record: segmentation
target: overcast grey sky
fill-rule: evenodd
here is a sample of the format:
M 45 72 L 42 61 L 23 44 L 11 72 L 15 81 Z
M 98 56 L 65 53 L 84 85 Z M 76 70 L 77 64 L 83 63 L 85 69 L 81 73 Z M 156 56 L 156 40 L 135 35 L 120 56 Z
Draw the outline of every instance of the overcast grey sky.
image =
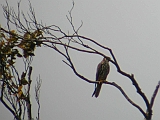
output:
M 82 0 L 75 0 L 75 5 L 73 12 L 74 25 L 78 27 L 82 20 L 84 24 L 79 33 L 93 39 L 102 44 L 111 48 L 115 55 L 121 68 L 128 73 L 133 73 L 146 96 L 150 99 L 157 84 L 160 79 L 160 63 L 159 65 L 160 57 L 160 0 Z M 34 71 L 32 76 L 33 82 L 40 73 L 42 79 L 41 98 L 41 112 L 40 114 L 41 120 L 107 120 L 105 119 L 118 120 L 128 119 L 131 120 L 143 120 L 143 116 L 137 109 L 130 105 L 120 92 L 114 87 L 107 85 L 103 85 L 100 95 L 97 99 L 91 96 L 95 86 L 80 79 L 73 74 L 72 70 L 61 61 L 64 58 L 51 49 L 45 48 L 38 48 L 36 51 L 36 55 L 33 62 Z M 54 24 L 60 26 L 65 32 L 71 31 L 71 27 L 65 17 L 72 6 L 72 0 L 30 0 L 33 6 L 38 20 L 41 20 L 48 25 Z M 72 52 L 72 57 L 76 66 L 78 71 L 90 79 L 95 79 L 96 69 L 97 65 L 103 58 L 99 56 L 86 54 L 79 54 Z M 125 90 L 129 97 L 142 107 L 145 111 L 145 105 L 130 81 L 126 78 L 117 73 L 115 67 L 110 63 L 111 70 L 107 80 L 116 82 L 118 84 Z M 153 109 L 153 120 L 160 120 L 159 110 L 160 112 L 160 96 L 158 92 Z M 7 120 L 12 118 L 11 114 L 0 104 L 0 119 Z M 33 100 L 32 104 L 34 113 L 33 117 L 36 116 L 36 104 L 34 98 L 34 82 L 32 85 L 32 93 Z M 26 12 L 28 9 L 28 4 L 27 0 L 22 0 L 22 10 Z M 2 9 L 0 11 L 0 24 L 4 27 L 6 22 L 3 18 Z M 8 0 L 8 3 L 15 8 L 17 4 L 12 0 Z M 1 0 L 1 4 L 5 4 L 5 0 Z M 102 51 L 108 55 L 109 55 L 107 51 Z M 18 63 L 17 66 L 22 67 Z

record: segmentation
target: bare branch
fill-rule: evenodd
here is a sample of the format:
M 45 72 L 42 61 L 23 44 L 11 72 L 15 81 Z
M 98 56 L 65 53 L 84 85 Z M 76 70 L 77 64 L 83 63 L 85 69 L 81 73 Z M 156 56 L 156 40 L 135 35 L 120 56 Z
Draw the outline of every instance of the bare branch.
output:
M 42 82 L 41 78 L 40 80 L 40 75 L 37 79 L 37 82 L 35 86 L 35 98 L 38 105 L 38 114 L 36 118 L 38 120 L 40 120 L 40 90 Z
M 160 87 L 160 81 L 159 81 L 152 96 L 150 103 L 151 108 L 152 108 L 155 100 L 155 98 L 157 94 Z
M 117 88 L 123 95 L 129 103 L 130 103 L 135 107 L 143 114 L 145 118 L 147 117 L 145 113 L 140 106 L 133 102 L 127 95 L 121 87 L 114 82 L 109 82 L 107 81 L 103 83 L 111 85 Z
M 29 82 L 28 86 L 28 90 L 27 94 L 28 94 L 26 98 L 26 102 L 27 106 L 26 104 L 27 108 L 28 118 L 30 120 L 32 119 L 32 113 L 31 109 L 32 111 L 31 107 L 30 94 L 30 89 L 31 85 L 30 87 L 31 83 L 31 78 L 32 68 L 30 65 L 28 75 L 28 82 Z

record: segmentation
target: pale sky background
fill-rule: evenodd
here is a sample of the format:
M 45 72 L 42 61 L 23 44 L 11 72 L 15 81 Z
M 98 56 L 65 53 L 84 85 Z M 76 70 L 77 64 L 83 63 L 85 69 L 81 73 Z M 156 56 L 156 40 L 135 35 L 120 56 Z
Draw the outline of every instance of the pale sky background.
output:
M 122 69 L 130 74 L 133 73 L 146 96 L 150 99 L 157 84 L 160 79 L 160 63 L 159 65 L 160 57 L 160 0 L 82 0 L 75 0 L 75 6 L 73 10 L 74 25 L 78 27 L 82 20 L 84 24 L 79 33 L 93 39 L 102 44 L 111 48 L 113 51 Z M 40 97 L 41 107 L 40 116 L 41 120 L 104 120 L 108 119 L 113 120 L 136 120 L 143 120 L 143 117 L 139 110 L 132 106 L 128 102 L 116 88 L 109 85 L 103 85 L 100 95 L 97 99 L 91 96 L 94 90 L 94 84 L 90 84 L 75 76 L 70 68 L 62 62 L 64 58 L 51 49 L 45 47 L 36 49 L 36 55 L 33 62 L 34 71 L 32 77 L 33 82 L 32 85 L 32 96 L 33 116 L 35 117 L 37 112 L 36 103 L 34 97 L 34 87 L 36 79 L 40 74 L 42 80 L 42 85 Z M 72 0 L 30 0 L 33 6 L 38 20 L 41 20 L 48 25 L 55 24 L 62 28 L 66 33 L 72 30 L 66 18 L 68 11 L 72 6 Z M 96 68 L 98 63 L 102 60 L 101 56 L 77 53 L 78 52 L 72 52 L 72 57 L 79 72 L 89 78 L 95 80 Z M 112 64 L 110 64 L 111 70 L 107 80 L 115 82 L 121 86 L 132 100 L 133 100 L 145 110 L 146 108 L 142 98 L 137 93 L 130 80 L 120 75 Z M 160 112 L 160 93 L 157 94 L 153 109 L 153 120 L 160 120 L 159 110 Z M 12 115 L 5 109 L 1 103 L 0 105 L 0 119 L 4 120 L 8 120 L 12 119 Z M 28 11 L 28 4 L 27 0 L 22 0 L 21 7 L 24 12 Z M 4 27 L 6 22 L 3 18 L 2 9 L 0 9 L 0 24 Z M 16 9 L 16 2 L 12 0 L 8 0 L 8 3 Z M 1 0 L 1 4 L 5 4 L 5 0 Z M 20 69 L 22 67 L 18 62 L 17 65 Z M 101 51 L 108 55 L 109 55 L 107 51 Z

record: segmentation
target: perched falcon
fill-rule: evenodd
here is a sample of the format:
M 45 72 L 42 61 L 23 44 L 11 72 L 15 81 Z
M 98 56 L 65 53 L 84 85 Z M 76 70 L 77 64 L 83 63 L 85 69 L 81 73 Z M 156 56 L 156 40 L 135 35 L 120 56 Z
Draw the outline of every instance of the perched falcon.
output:
M 92 98 L 95 94 L 96 99 L 98 97 L 101 89 L 102 84 L 101 81 L 105 81 L 107 77 L 107 76 L 109 73 L 110 69 L 109 64 L 109 60 L 105 58 L 103 58 L 103 60 L 98 64 L 97 68 L 96 77 L 96 81 L 100 81 L 100 82 L 95 84 L 95 90 L 92 95 Z

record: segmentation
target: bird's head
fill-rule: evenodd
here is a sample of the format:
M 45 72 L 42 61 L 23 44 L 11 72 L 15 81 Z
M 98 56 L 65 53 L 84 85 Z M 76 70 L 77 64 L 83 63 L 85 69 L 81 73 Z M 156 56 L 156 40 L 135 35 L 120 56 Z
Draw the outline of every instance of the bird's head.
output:
M 104 61 L 105 61 L 109 62 L 110 58 L 111 57 L 106 57 L 108 58 L 104 57 L 103 60 Z

